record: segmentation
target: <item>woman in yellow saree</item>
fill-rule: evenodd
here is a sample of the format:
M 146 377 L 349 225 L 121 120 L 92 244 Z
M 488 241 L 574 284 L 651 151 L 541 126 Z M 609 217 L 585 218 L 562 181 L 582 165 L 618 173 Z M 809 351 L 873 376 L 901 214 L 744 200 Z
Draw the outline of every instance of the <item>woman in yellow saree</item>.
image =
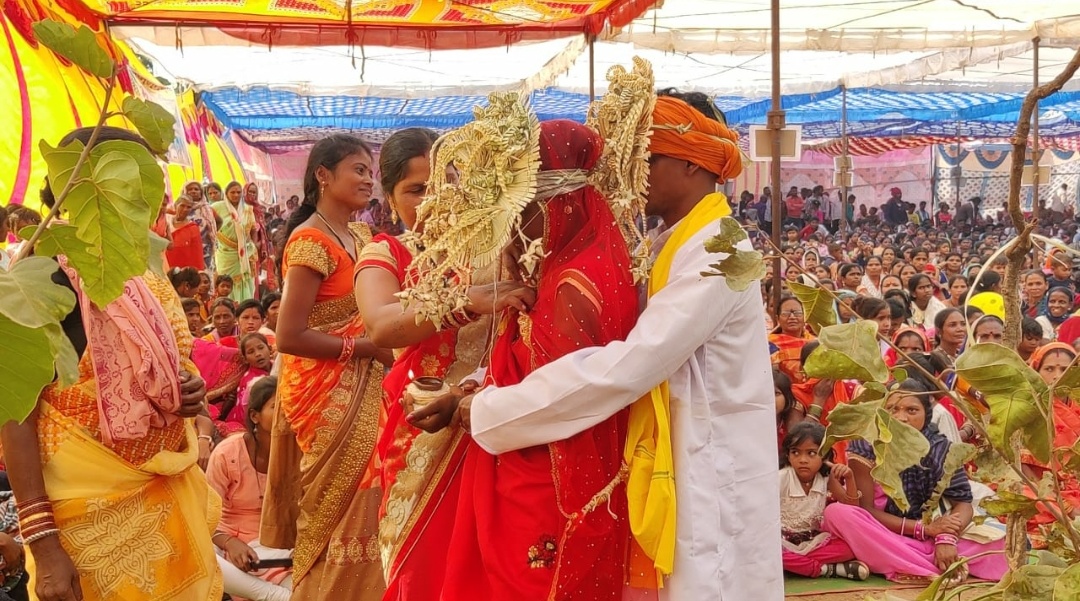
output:
M 54 383 L 42 392 L 37 407 L 24 424 L 8 423 L 3 430 L 5 460 L 19 504 L 22 532 L 28 544 L 28 568 L 34 580 L 35 598 L 44 601 L 138 599 L 176 601 L 220 599 L 223 585 L 210 539 L 220 512 L 220 499 L 212 493 L 197 463 L 199 434 L 190 420 L 202 410 L 205 390 L 190 359 L 192 339 L 177 296 L 165 279 L 151 274 L 130 280 L 119 299 L 100 309 L 84 295 L 80 278 L 62 257 L 54 281 L 74 290 L 78 303 L 62 325 L 80 357 L 78 382 L 64 390 Z M 97 140 L 143 141 L 124 129 L 105 127 Z M 70 133 L 60 145 L 78 139 L 87 144 L 90 128 Z
M 359 139 L 349 135 L 333 135 L 316 143 L 309 157 L 304 181 L 305 199 L 288 222 L 289 234 L 282 261 L 284 289 L 276 337 L 282 361 L 260 541 L 271 548 L 294 548 L 293 597 L 302 600 L 344 599 L 364 601 L 381 599 L 384 583 L 378 549 L 378 513 L 382 490 L 374 451 L 380 422 L 383 366 L 392 363 L 391 353 L 378 350 L 366 336 L 352 293 L 353 268 L 361 248 L 372 237 L 365 225 L 349 223 L 351 214 L 368 205 L 372 188 L 372 151 Z

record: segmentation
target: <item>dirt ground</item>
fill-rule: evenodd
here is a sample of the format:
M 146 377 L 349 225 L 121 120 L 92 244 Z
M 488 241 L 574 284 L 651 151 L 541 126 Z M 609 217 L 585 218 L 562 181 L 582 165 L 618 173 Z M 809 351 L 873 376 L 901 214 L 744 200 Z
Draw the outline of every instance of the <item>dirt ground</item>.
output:
M 877 591 L 847 592 L 845 593 L 835 593 L 807 596 L 789 597 L 787 598 L 796 601 L 865 601 L 868 595 L 872 598 L 880 598 L 884 596 L 880 594 L 886 590 L 884 588 Z M 905 589 L 899 590 L 891 589 L 887 591 L 899 599 L 913 601 L 921 591 L 920 589 Z

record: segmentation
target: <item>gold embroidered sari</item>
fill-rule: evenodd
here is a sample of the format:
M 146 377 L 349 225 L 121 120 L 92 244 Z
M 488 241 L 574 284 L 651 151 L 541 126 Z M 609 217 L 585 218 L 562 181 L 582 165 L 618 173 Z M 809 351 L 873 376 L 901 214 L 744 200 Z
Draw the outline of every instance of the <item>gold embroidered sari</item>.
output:
M 78 569 L 84 600 L 147 599 L 174 601 L 221 599 L 222 580 L 210 537 L 220 517 L 220 498 L 212 491 L 197 464 L 198 446 L 192 420 L 173 419 L 162 426 L 151 426 L 145 436 L 105 443 L 100 428 L 97 385 L 92 358 L 93 346 L 88 346 L 80 362 L 80 381 L 63 391 L 54 384 L 46 388 L 39 403 L 38 433 L 44 480 L 60 532 L 60 542 Z M 168 323 L 158 326 L 174 331 L 182 369 L 197 373 L 190 359 L 192 340 L 178 299 L 169 282 L 147 273 L 141 280 L 162 305 Z M 32 553 L 27 553 L 28 571 L 35 572 Z
M 295 599 L 347 599 L 360 601 L 380 599 L 385 588 L 378 551 L 378 510 L 382 495 L 374 451 L 380 422 L 383 367 L 370 359 L 355 357 L 347 362 L 311 359 L 283 354 L 261 535 L 261 544 L 279 548 L 294 548 L 293 594 Z M 309 228 L 295 232 L 286 246 L 282 271 L 302 265 L 324 276 L 308 321 L 309 327 L 336 336 L 358 336 L 364 333 L 352 292 L 353 259 L 319 230 Z M 365 226 L 353 231 L 362 243 L 371 239 Z

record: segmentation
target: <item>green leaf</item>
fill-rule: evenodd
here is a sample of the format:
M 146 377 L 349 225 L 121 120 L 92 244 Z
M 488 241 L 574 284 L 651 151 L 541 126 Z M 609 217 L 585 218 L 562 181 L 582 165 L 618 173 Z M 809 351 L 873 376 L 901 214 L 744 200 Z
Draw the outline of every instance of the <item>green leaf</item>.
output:
M 837 380 L 853 379 L 865 382 L 873 381 L 884 382 L 889 379 L 889 370 L 882 358 L 876 337 L 877 325 L 874 321 L 860 320 L 853 323 L 824 327 L 819 334 L 819 347 L 810 354 L 804 367 L 806 374 L 811 377 Z
M 70 25 L 50 20 L 42 20 L 32 25 L 35 36 L 39 42 L 54 52 L 62 56 L 84 70 L 100 78 L 109 78 L 114 75 L 115 63 L 106 51 L 99 43 L 93 31 L 83 24 L 76 30 Z
M 1021 494 L 1003 490 L 997 492 L 994 497 L 982 500 L 980 506 L 987 514 L 995 517 L 1015 513 L 1021 514 L 1026 519 L 1038 514 L 1035 500 Z
M 146 203 L 150 210 L 147 228 L 152 228 L 166 195 L 166 189 L 164 173 L 156 158 L 142 145 L 134 142 L 126 141 L 110 141 L 102 144 L 109 144 L 109 149 L 123 152 L 138 163 L 140 176 L 138 182 L 141 190 L 140 196 Z
M 106 306 L 121 294 L 124 283 L 131 277 L 144 274 L 147 269 L 150 249 L 148 230 L 164 193 L 160 169 L 146 150 L 135 142 L 101 142 L 92 149 L 64 203 L 70 217 L 69 224 L 51 228 L 43 234 L 35 251 L 45 254 L 65 254 L 83 280 L 83 288 L 92 301 L 99 306 Z M 49 167 L 49 177 L 55 189 L 63 189 L 71 178 L 83 145 L 79 141 L 55 150 L 42 141 L 41 151 Z M 161 193 L 151 204 L 144 195 Z
M 973 479 L 1001 490 L 1008 488 L 1012 483 L 1019 482 L 1020 478 L 1004 459 L 988 444 L 979 448 L 973 459 L 976 470 L 970 474 Z
M 1069 567 L 1059 575 L 1054 584 L 1053 595 L 1053 601 L 1073 601 L 1080 598 L 1080 564 L 1076 564 Z
M 710 253 L 717 253 L 734 254 L 737 250 L 737 244 L 742 241 L 748 239 L 748 235 L 737 220 L 729 216 L 721 217 L 719 232 L 714 236 L 706 240 L 705 245 L 706 251 Z
M 165 109 L 155 103 L 128 96 L 123 100 L 122 107 L 123 115 L 135 126 L 139 133 L 147 142 L 155 154 L 164 155 L 168 150 L 175 138 L 175 117 Z
M 1069 567 L 1069 562 L 1047 550 L 1035 550 L 1030 553 L 1034 557 L 1036 565 L 1049 565 L 1059 567 L 1064 569 Z
M 107 246 L 103 257 L 91 254 L 92 247 L 77 237 L 75 225 L 58 225 L 49 228 L 40 238 L 35 250 L 39 254 L 51 256 L 64 255 L 82 279 L 82 286 L 90 300 L 100 307 L 105 306 L 120 296 L 127 280 L 146 271 L 148 262 L 145 256 L 141 260 L 136 255 L 113 252 Z
M 953 476 L 958 470 L 963 469 L 964 464 L 976 455 L 977 448 L 973 445 L 965 443 L 952 443 L 949 448 L 943 464 L 943 474 L 936 486 L 933 494 L 924 506 L 924 513 L 932 508 L 936 508 L 941 498 L 951 482 Z
M 1065 571 L 1057 566 L 1028 564 L 1006 573 L 1000 584 L 1003 593 L 1001 601 L 1053 601 L 1055 592 L 1055 584 L 1057 580 Z
M 58 323 L 75 307 L 75 296 L 70 290 L 53 282 L 51 277 L 59 268 L 56 262 L 46 257 L 30 256 L 16 262 L 9 273 L 0 269 L 0 314 L 20 325 L 32 328 Z
M 50 350 L 53 357 L 57 381 L 61 388 L 66 388 L 78 382 L 79 378 L 79 357 L 70 340 L 64 332 L 61 325 L 59 323 L 46 325 L 43 329 L 48 341 Z
M 891 377 L 894 381 L 898 382 L 902 382 L 908 379 L 908 372 L 903 368 L 894 368 L 891 372 Z
M 869 381 L 862 385 L 861 389 L 858 393 L 850 402 L 850 404 L 855 404 L 876 401 L 883 399 L 887 393 L 886 387 L 881 383 L 873 381 Z
M 815 331 L 819 331 L 823 328 L 838 323 L 833 298 L 826 290 L 812 286 L 808 286 L 798 282 L 788 282 L 789 288 L 794 296 L 799 299 L 803 306 L 807 322 Z
M 150 254 L 149 255 L 149 270 L 167 279 L 168 278 L 164 268 L 164 254 L 169 244 L 168 240 L 159 236 L 150 230 L 149 235 Z
M 710 272 L 702 272 L 702 276 L 725 276 L 727 286 L 734 291 L 744 291 L 752 284 L 764 277 L 766 270 L 763 254 L 758 251 L 751 251 L 737 250 L 718 263 L 709 265 L 714 270 Z
M 1064 397 L 1073 395 L 1075 391 L 1080 390 L 1080 364 L 1074 361 L 1054 384 L 1054 389 L 1056 393 Z
M 963 353 L 956 361 L 957 374 L 984 394 L 990 406 L 991 419 L 987 429 L 992 444 L 1006 454 L 1011 462 L 1014 458 L 1011 440 L 1014 433 L 1019 433 L 1026 448 L 1042 463 L 1047 464 L 1050 458 L 1050 440 L 1044 413 L 1049 411 L 1048 403 L 1049 391 L 1039 374 L 1031 368 L 1012 350 L 996 344 L 976 344 Z
M 54 378 L 54 365 L 48 337 L 43 327 L 32 328 L 21 325 L 0 315 L 0 399 L 0 425 L 12 421 L 22 422 L 36 406 L 40 393 Z
M 840 440 L 866 440 L 872 444 L 876 459 L 875 466 L 870 473 L 889 497 L 893 498 L 901 509 L 906 511 L 909 506 L 899 475 L 904 470 L 920 463 L 929 452 L 929 443 L 919 431 L 894 419 L 884 408 L 885 400 L 856 404 L 840 404 L 830 412 L 823 448 L 827 450 Z

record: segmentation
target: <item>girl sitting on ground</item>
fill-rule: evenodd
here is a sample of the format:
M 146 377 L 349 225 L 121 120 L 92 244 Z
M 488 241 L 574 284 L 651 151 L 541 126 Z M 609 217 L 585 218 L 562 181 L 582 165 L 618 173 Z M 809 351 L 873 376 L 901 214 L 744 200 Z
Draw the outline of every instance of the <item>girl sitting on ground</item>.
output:
M 246 424 L 246 419 L 248 412 L 250 388 L 255 381 L 269 375 L 273 362 L 273 352 L 266 338 L 262 334 L 256 333 L 243 334 L 240 339 L 239 350 L 247 369 L 238 384 L 235 405 L 221 415 L 226 415 L 223 424 L 219 425 L 219 429 L 226 435 L 243 430 Z
M 289 601 L 291 594 L 291 575 L 287 569 L 257 570 L 258 562 L 265 560 L 284 560 L 291 557 L 291 551 L 267 548 L 259 544 L 259 529 L 270 449 L 271 431 L 276 404 L 277 378 L 265 377 L 253 384 L 249 398 L 246 428 L 242 434 L 226 438 L 213 451 L 207 473 L 208 482 L 222 498 L 222 516 L 212 540 L 218 549 L 218 562 L 224 576 L 224 593 L 256 601 Z
M 784 439 L 781 458 L 780 480 L 783 565 L 786 571 L 809 578 L 828 577 L 841 577 L 859 581 L 868 579 L 869 570 L 866 564 L 856 560 L 851 548 L 844 541 L 820 530 L 825 509 L 830 497 L 836 501 L 853 505 L 858 503 L 858 493 L 851 470 L 844 464 L 831 464 L 832 453 L 820 454 L 820 448 L 825 435 L 825 428 L 818 423 L 807 421 L 795 425 Z

